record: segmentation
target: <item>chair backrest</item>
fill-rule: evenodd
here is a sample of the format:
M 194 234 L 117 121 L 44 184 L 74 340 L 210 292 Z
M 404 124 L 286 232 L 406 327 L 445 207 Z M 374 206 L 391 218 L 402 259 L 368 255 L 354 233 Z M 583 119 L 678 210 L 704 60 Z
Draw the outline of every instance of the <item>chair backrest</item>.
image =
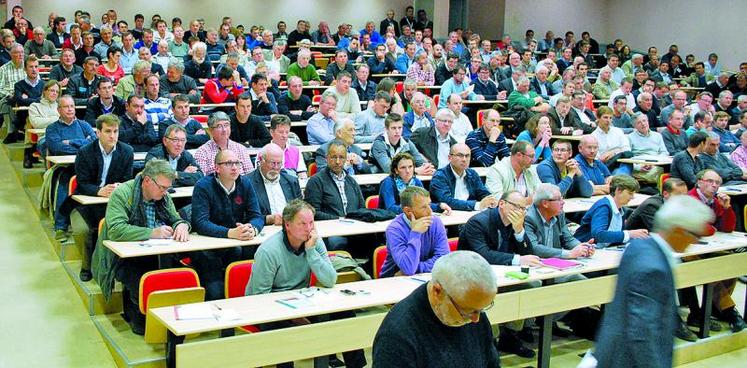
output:
M 287 81 L 283 80 L 279 82 L 279 86 L 287 86 Z
M 659 193 L 662 193 L 664 184 L 670 177 L 671 176 L 670 173 L 664 173 L 659 176 L 658 185 Z
M 205 290 L 202 286 L 169 290 L 163 290 L 151 292 L 148 299 L 150 309 L 185 304 L 204 302 Z M 153 344 L 165 343 L 167 340 L 166 328 L 161 322 L 154 318 L 150 317 L 150 314 L 146 314 L 145 332 L 144 339 L 146 343 Z
M 232 263 L 226 268 L 225 279 L 225 298 L 231 298 L 239 297 L 245 295 L 246 287 L 251 277 L 254 260 L 246 260 L 242 261 L 237 261 Z
M 312 97 L 312 104 L 319 104 L 321 103 L 322 95 L 317 94 Z
M 75 193 L 76 190 L 78 185 L 77 180 L 77 175 L 73 175 L 70 180 L 68 186 L 68 195 L 71 196 Z
M 484 115 L 487 113 L 488 109 L 481 109 L 483 110 L 478 110 L 477 115 L 477 128 L 480 128 L 483 124 L 483 120 L 484 120 L 486 116 Z
M 373 263 L 374 269 L 373 275 L 374 279 L 379 278 L 382 267 L 387 256 L 388 252 L 386 245 L 378 246 L 374 251 L 373 258 Z
M 151 293 L 158 291 L 198 287 L 200 286 L 199 278 L 197 274 L 193 269 L 187 268 L 173 268 L 147 272 L 141 277 L 140 284 L 139 304 L 141 313 L 146 314 L 148 307 L 148 299 Z
M 102 218 L 99 223 L 98 226 L 98 235 L 101 236 L 101 233 L 105 225 L 105 218 Z
M 308 171 L 308 176 L 310 177 L 316 174 L 317 172 L 317 165 L 314 161 L 313 163 L 309 164 L 307 171 Z
M 367 197 L 365 203 L 365 207 L 368 209 L 377 209 L 379 205 L 379 195 L 374 195 Z
M 395 82 L 395 88 L 397 93 L 402 93 L 403 89 L 404 83 L 403 81 L 399 81 Z
M 459 239 L 458 237 L 453 237 L 455 238 L 449 238 L 448 240 L 448 244 L 451 252 L 453 252 L 457 250 L 458 243 Z
M 207 124 L 209 117 L 208 115 L 200 114 L 196 115 L 189 116 L 202 124 Z
M 433 97 L 433 101 L 436 106 L 436 109 L 438 109 L 438 107 L 440 99 L 440 95 L 438 94 L 437 94 Z

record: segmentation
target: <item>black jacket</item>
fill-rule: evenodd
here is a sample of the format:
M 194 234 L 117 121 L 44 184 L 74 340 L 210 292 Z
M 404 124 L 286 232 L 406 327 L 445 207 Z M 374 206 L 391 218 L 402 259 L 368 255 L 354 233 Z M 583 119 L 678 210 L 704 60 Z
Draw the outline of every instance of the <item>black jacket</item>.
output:
M 194 186 L 198 180 L 204 176 L 198 164 L 192 155 L 185 149 L 177 162 L 177 166 L 176 170 L 177 174 L 177 179 L 174 179 L 173 186 L 176 187 Z M 145 162 L 155 158 L 167 160 L 168 162 L 167 156 L 168 154 L 163 144 L 159 144 L 149 151 L 146 156 Z M 193 166 L 197 168 L 197 171 L 193 173 L 188 173 L 183 171 L 189 166 Z
M 442 163 L 438 163 L 438 151 L 437 132 L 434 124 L 429 128 L 420 128 L 413 132 L 410 139 L 415 144 L 418 151 L 432 163 L 437 166 Z M 458 142 L 452 137 L 450 137 L 450 146 L 452 146 Z
M 88 100 L 84 121 L 85 120 L 90 124 L 95 127 L 95 122 L 98 116 L 105 114 L 103 107 L 100 101 L 100 97 L 95 97 L 95 98 Z M 115 95 L 113 98 L 113 109 L 110 113 L 120 117 L 125 114 L 125 110 L 124 101 L 120 98 Z
M 123 114 L 120 118 L 119 137 L 121 141 L 131 145 L 135 152 L 149 152 L 154 146 L 158 144 L 158 136 L 154 129 L 153 124 L 149 121 L 144 124 L 131 120 L 127 114 Z
M 524 237 L 524 241 L 520 242 L 515 238 L 513 229 L 510 224 L 508 226 L 504 225 L 500 217 L 499 208 L 496 207 L 483 211 L 469 219 L 467 223 L 462 227 L 459 238 L 458 249 L 473 251 L 481 255 L 489 263 L 493 265 L 511 265 L 515 254 L 524 255 L 530 253 L 530 247 L 525 233 Z
M 358 210 L 365 207 L 365 202 L 360 187 L 353 177 L 346 175 L 345 180 L 345 192 L 347 200 L 346 211 L 342 206 L 342 200 L 329 168 L 324 168 L 310 178 L 305 188 L 304 197 L 307 202 L 314 207 L 316 211 L 315 220 L 324 220 L 337 219 L 346 215 L 346 213 Z
M 100 188 L 101 180 L 100 180 L 104 164 L 98 139 L 80 148 L 75 159 L 75 171 L 78 183 L 76 194 L 96 196 Z M 105 184 L 123 183 L 133 178 L 133 149 L 125 143 L 121 142 L 117 142 L 110 166 L 107 173 Z
M 230 117 L 231 130 L 230 139 L 243 144 L 248 144 L 253 147 L 260 148 L 269 143 L 272 138 L 268 129 L 263 121 L 255 115 L 251 114 L 245 124 L 238 121 L 235 112 Z
M 293 100 L 288 96 L 288 92 L 282 92 L 278 100 L 278 113 L 286 115 L 293 121 L 298 121 L 307 120 L 316 113 L 311 111 L 306 111 L 308 107 L 312 105 L 311 99 L 306 95 L 302 94 L 298 100 Z M 302 110 L 300 115 L 289 113 L 294 110 Z
M 264 184 L 264 180 L 259 169 L 257 169 L 248 175 L 251 183 L 255 190 L 259 204 L 261 214 L 265 216 L 272 214 L 269 198 Z M 302 197 L 301 189 L 297 177 L 289 174 L 284 170 L 282 170 L 279 177 L 280 183 L 286 202 Z

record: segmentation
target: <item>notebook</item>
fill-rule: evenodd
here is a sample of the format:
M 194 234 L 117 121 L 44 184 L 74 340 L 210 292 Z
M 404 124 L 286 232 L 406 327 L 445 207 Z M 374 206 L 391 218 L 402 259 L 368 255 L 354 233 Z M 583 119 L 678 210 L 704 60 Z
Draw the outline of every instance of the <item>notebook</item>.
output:
M 557 258 L 548 258 L 546 259 L 542 259 L 542 263 L 546 266 L 552 268 L 563 271 L 572 268 L 583 266 L 583 264 L 579 262 Z

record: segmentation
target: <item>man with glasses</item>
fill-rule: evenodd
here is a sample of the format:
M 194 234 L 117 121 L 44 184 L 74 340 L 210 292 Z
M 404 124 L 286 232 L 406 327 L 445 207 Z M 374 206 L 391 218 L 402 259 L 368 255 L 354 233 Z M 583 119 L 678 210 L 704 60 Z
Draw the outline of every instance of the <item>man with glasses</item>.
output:
M 495 197 L 491 196 L 477 172 L 469 167 L 470 155 L 469 148 L 464 144 L 459 143 L 452 146 L 448 156 L 449 164 L 437 170 L 433 176 L 430 189 L 435 202 L 445 203 L 455 210 L 475 211 L 487 208 L 493 208 L 497 206 L 498 202 Z
M 546 159 L 537 166 L 536 170 L 540 180 L 544 183 L 554 184 L 558 186 L 562 195 L 564 198 L 581 197 L 591 197 L 593 190 L 592 186 L 584 176 L 577 161 L 572 157 L 572 146 L 570 142 L 565 140 L 556 140 L 552 146 L 552 157 Z
M 708 132 L 708 138 L 703 152 L 698 155 L 703 168 L 714 169 L 727 185 L 735 185 L 747 183 L 747 169 L 743 169 L 738 166 L 729 158 L 719 152 L 720 142 L 720 136 L 715 132 Z
M 465 141 L 472 153 L 472 162 L 473 166 L 480 166 L 489 167 L 502 158 L 509 156 L 510 152 L 505 137 L 500 128 L 500 115 L 496 109 L 490 109 L 483 113 L 484 118 L 482 126 L 469 133 Z
M 177 173 L 177 177 L 174 182 L 174 187 L 194 186 L 203 176 L 198 164 L 192 155 L 185 148 L 187 141 L 187 133 L 184 127 L 179 124 L 172 124 L 167 127 L 163 133 L 162 142 L 147 153 L 145 162 L 155 158 L 162 159 L 168 162 Z
M 123 283 L 122 297 L 125 322 L 129 322 L 133 333 L 144 335 L 145 325 L 145 316 L 139 311 L 139 283 L 143 274 L 159 268 L 157 256 L 149 256 L 120 259 L 108 248 L 103 245 L 103 241 L 108 240 L 120 242 L 129 241 L 144 241 L 150 239 L 171 239 L 175 242 L 185 242 L 189 240 L 190 223 L 179 216 L 172 200 L 167 193 L 177 175 L 167 161 L 155 159 L 148 162 L 141 174 L 133 179 L 118 185 L 111 194 L 106 210 L 105 222 L 93 255 L 92 272 L 105 298 L 109 302 L 113 291 L 115 279 Z
M 191 222 L 198 234 L 218 238 L 227 238 L 247 241 L 258 235 L 265 223 L 264 219 L 259 210 L 258 198 L 249 177 L 240 175 L 242 163 L 237 154 L 229 149 L 220 150 L 214 157 L 215 172 L 204 177 L 197 182 L 194 188 L 192 200 L 192 215 Z M 193 265 L 200 277 L 201 283 L 206 288 L 206 300 L 222 299 L 224 295 L 224 269 L 232 262 L 242 259 L 242 249 L 238 246 L 216 250 L 192 252 Z M 256 247 L 244 247 L 244 259 L 253 258 Z
M 431 202 L 429 192 L 423 188 L 415 186 L 411 186 L 404 189 L 399 195 L 403 213 L 399 214 L 388 226 L 386 232 L 386 244 L 388 253 L 381 269 L 380 277 L 387 277 L 431 272 L 434 264 L 438 259 L 450 252 L 445 227 L 438 217 L 433 216 L 430 206 Z
M 347 156 L 343 167 L 347 175 L 353 176 L 357 174 L 368 174 L 372 172 L 372 169 L 368 162 L 369 157 L 367 153 L 358 146 L 354 144 L 354 140 L 356 133 L 355 125 L 351 119 L 341 119 L 335 126 L 335 139 L 320 146 L 315 153 L 315 161 L 317 165 L 317 170 L 321 170 L 328 165 L 327 159 L 327 153 L 332 142 L 342 142 L 346 148 Z
M 334 93 L 328 92 L 324 92 L 319 105 L 319 112 L 315 114 L 308 119 L 306 130 L 308 138 L 308 143 L 312 145 L 322 145 L 334 139 L 334 128 L 337 117 L 337 113 L 335 109 L 337 105 L 337 97 Z
M 457 65 L 452 72 L 452 78 L 448 79 L 442 84 L 438 108 L 446 108 L 447 100 L 450 95 L 454 93 L 459 94 L 463 99 L 472 100 L 482 100 L 486 99 L 483 95 L 479 95 L 474 92 L 474 88 L 469 88 L 469 83 L 465 80 L 466 68 L 461 65 Z
M 511 155 L 497 162 L 490 167 L 486 176 L 486 187 L 496 199 L 502 197 L 503 193 L 511 191 L 517 191 L 522 195 L 527 197 L 533 194 L 540 182 L 535 170 L 531 169 L 533 163 L 535 158 L 535 150 L 532 144 L 526 141 L 517 141 L 511 148 Z
M 454 119 L 454 115 L 449 109 L 440 109 L 436 114 L 435 123 L 431 126 L 418 129 L 412 133 L 411 139 L 420 153 L 437 168 L 442 168 L 447 166 L 450 160 L 449 156 L 450 148 L 458 142 L 451 136 L 450 131 Z M 403 133 L 404 138 L 408 137 Z M 407 121 L 405 116 L 405 126 Z M 469 160 L 466 165 L 469 166 Z
M 264 223 L 270 225 L 282 225 L 282 213 L 287 203 L 294 199 L 301 198 L 302 196 L 298 178 L 294 175 L 290 174 L 283 169 L 284 163 L 284 152 L 282 148 L 274 143 L 270 143 L 263 147 L 261 152 L 257 158 L 258 169 L 249 174 L 249 178 L 256 192 L 260 208 L 260 212 L 264 217 Z
M 254 170 L 249 150 L 241 144 L 234 141 L 230 140 L 231 130 L 230 118 L 223 112 L 218 111 L 212 114 L 208 121 L 208 130 L 212 139 L 209 140 L 195 151 L 194 156 L 201 169 L 206 176 L 216 172 L 215 155 L 222 150 L 230 150 L 236 154 L 240 163 L 240 174 L 247 174 Z
M 387 315 L 378 330 L 373 345 L 373 367 L 388 367 L 421 366 L 434 368 L 451 367 L 457 360 L 467 367 L 496 367 L 500 365 L 498 353 L 494 347 L 492 330 L 485 311 L 493 307 L 497 280 L 488 263 L 478 255 L 472 252 L 457 251 L 448 254 L 438 259 L 433 266 L 431 280 L 419 287 L 407 297 L 395 305 Z

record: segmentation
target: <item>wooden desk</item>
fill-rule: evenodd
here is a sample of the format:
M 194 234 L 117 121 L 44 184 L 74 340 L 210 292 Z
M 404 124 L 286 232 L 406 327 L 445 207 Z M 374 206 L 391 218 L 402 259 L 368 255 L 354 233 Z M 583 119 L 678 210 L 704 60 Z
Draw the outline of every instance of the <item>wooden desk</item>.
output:
M 46 131 L 46 128 L 29 128 L 31 129 L 26 129 L 26 133 L 33 134 L 37 134 L 35 135 L 41 136 L 45 135 Z
M 747 184 L 741 184 L 739 185 L 729 185 L 720 187 L 719 190 L 720 193 L 725 193 L 731 196 L 747 194 Z
M 643 155 L 630 158 L 624 158 L 618 159 L 618 162 L 623 163 L 640 164 L 647 165 L 662 166 L 666 166 L 671 165 L 672 161 L 673 160 L 671 156 L 661 157 L 663 156 L 657 156 Z
M 10 109 L 13 111 L 27 111 L 29 110 L 29 106 L 15 106 Z M 84 110 L 88 107 L 84 106 L 77 106 L 76 104 L 75 109 L 78 110 Z
M 551 138 L 554 139 L 562 139 L 570 141 L 579 141 L 582 139 L 583 135 L 552 135 Z
M 393 73 L 389 74 L 372 74 L 371 77 L 374 78 L 385 78 L 387 77 L 395 79 L 402 78 L 402 79 L 406 78 L 407 74 L 396 73 Z
M 84 205 L 107 204 L 110 198 L 106 197 L 90 196 L 77 194 L 72 196 L 72 199 L 80 204 Z M 187 198 L 192 197 L 193 187 L 180 187 L 178 188 L 174 188 L 174 193 L 168 193 L 173 198 Z
M 606 196 L 602 195 L 597 195 L 590 198 L 573 198 L 565 199 L 563 207 L 564 212 L 569 213 L 580 212 L 584 212 L 591 208 L 591 207 L 595 202 Z M 625 207 L 635 207 L 639 205 L 651 196 L 643 194 L 636 193 L 633 198 Z
M 486 105 L 503 104 L 507 104 L 509 100 L 465 100 L 467 99 L 463 100 L 463 104 L 468 105 Z

